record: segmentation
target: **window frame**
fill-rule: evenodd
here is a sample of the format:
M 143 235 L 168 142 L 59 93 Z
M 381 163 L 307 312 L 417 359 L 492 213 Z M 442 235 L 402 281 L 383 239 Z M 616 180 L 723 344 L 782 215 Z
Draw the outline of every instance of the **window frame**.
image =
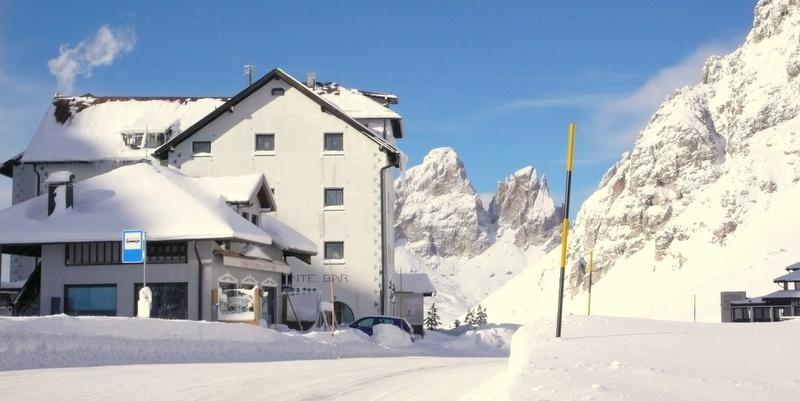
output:
M 195 157 L 206 157 L 211 156 L 212 152 L 211 145 L 211 141 L 193 141 L 192 144 L 192 156 Z M 200 145 L 198 144 L 208 144 L 208 151 L 206 152 L 198 152 L 196 149 L 196 145 Z
M 343 264 L 345 259 L 344 241 L 325 241 L 324 244 L 323 255 L 325 263 L 330 264 Z M 341 244 L 340 258 L 335 258 L 330 257 L 328 256 L 334 256 L 329 253 L 329 248 L 328 250 L 329 245 L 336 245 Z
M 276 133 L 263 132 L 265 133 L 254 133 L 254 155 L 275 155 L 276 137 Z M 259 149 L 258 144 L 259 146 L 259 137 L 271 137 L 272 149 Z
M 118 289 L 116 283 L 109 283 L 105 284 L 66 284 L 63 286 L 64 314 L 71 316 L 117 316 L 119 308 L 118 301 Z M 76 288 L 114 288 L 114 309 L 113 314 L 77 314 L 71 313 L 68 292 L 69 290 Z
M 323 153 L 327 155 L 344 155 L 344 132 L 325 132 L 323 136 Z M 340 137 L 341 149 L 328 149 L 328 137 Z
M 340 187 L 327 187 L 323 189 L 323 210 L 344 210 L 344 188 Z M 337 204 L 328 204 L 328 191 L 340 191 L 341 197 L 340 195 L 341 203 Z

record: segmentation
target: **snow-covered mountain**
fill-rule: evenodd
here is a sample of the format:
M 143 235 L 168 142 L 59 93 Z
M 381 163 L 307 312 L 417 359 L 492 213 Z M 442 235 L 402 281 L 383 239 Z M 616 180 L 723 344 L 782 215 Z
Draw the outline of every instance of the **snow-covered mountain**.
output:
M 569 240 L 568 289 L 568 310 L 585 314 L 588 272 L 579 265 L 580 256 L 594 249 L 596 287 L 593 291 L 593 312 L 600 314 L 643 316 L 691 320 L 693 297 L 697 295 L 698 319 L 720 320 L 719 291 L 746 290 L 751 297 L 776 290 L 771 278 L 780 275 L 784 266 L 800 260 L 800 60 L 800 0 L 761 0 L 756 7 L 754 26 L 743 44 L 729 56 L 709 58 L 703 70 L 700 84 L 679 89 L 663 103 L 639 135 L 632 150 L 611 167 L 577 215 Z M 509 321 L 527 320 L 534 316 L 552 314 L 555 301 L 557 252 L 550 253 L 485 300 L 491 319 Z
M 497 191 L 487 211 L 469 180 L 464 165 L 454 150 L 446 147 L 431 150 L 421 164 L 408 169 L 395 183 L 395 233 L 397 244 L 395 253 L 397 270 L 429 273 L 437 288 L 437 297 L 431 301 L 436 302 L 446 326 L 491 292 L 506 283 L 509 279 L 539 258 L 559 243 L 558 232 L 559 212 L 550 196 L 545 177 L 540 178 L 532 166 L 521 169 L 498 184 Z

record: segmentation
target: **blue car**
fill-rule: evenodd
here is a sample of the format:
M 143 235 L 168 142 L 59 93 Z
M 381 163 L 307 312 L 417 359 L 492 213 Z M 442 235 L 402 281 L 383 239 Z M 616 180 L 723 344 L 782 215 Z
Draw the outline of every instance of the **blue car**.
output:
M 358 329 L 370 336 L 373 336 L 373 326 L 380 324 L 390 324 L 400 328 L 414 338 L 413 330 L 407 320 L 403 318 L 390 316 L 368 316 L 359 319 L 350 324 L 348 327 Z

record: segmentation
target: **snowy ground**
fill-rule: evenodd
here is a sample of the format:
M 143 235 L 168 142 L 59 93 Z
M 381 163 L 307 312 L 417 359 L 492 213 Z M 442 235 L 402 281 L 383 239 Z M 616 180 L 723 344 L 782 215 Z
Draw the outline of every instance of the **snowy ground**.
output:
M 471 358 L 404 357 L 400 358 L 360 358 L 333 360 L 291 361 L 262 363 L 182 364 L 116 366 L 0 372 L 0 388 L 7 399 L 46 400 L 60 399 L 137 401 L 163 399 L 200 400 L 236 399 L 247 400 L 429 400 L 456 399 L 477 384 L 503 370 L 506 365 L 506 358 Z
M 58 315 L 45 317 L 19 318 L 0 317 L 0 370 L 165 363 L 254 362 L 371 357 L 430 356 L 457 357 L 503 357 L 508 355 L 511 336 L 518 325 L 488 325 L 476 330 L 460 332 L 454 335 L 433 332 L 413 343 L 397 329 L 390 325 L 387 330 L 376 329 L 376 335 L 370 337 L 357 330 L 347 329 L 339 330 L 333 337 L 330 332 L 287 333 L 245 324 L 105 317 L 79 318 Z
M 800 383 L 796 370 L 800 356 L 797 340 L 800 336 L 800 322 L 736 324 L 672 322 L 641 319 L 598 317 L 569 317 L 565 322 L 562 339 L 554 339 L 554 319 L 534 321 L 520 328 L 514 336 L 508 370 L 503 374 L 485 382 L 467 398 L 477 400 L 496 399 L 531 400 L 637 400 L 660 401 L 690 400 L 761 401 L 798 399 Z

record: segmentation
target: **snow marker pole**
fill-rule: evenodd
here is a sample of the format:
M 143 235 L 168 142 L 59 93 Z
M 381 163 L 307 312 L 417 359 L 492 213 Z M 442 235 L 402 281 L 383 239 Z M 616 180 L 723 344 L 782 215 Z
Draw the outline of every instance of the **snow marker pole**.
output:
M 573 164 L 574 149 L 575 133 L 576 126 L 574 122 L 570 122 L 568 130 L 568 140 L 566 164 L 566 186 L 564 207 L 562 224 L 561 241 L 561 260 L 560 267 L 559 290 L 556 329 L 556 338 L 561 337 L 562 315 L 565 271 L 567 258 L 567 244 L 569 224 L 569 213 L 570 199 L 571 183 Z

